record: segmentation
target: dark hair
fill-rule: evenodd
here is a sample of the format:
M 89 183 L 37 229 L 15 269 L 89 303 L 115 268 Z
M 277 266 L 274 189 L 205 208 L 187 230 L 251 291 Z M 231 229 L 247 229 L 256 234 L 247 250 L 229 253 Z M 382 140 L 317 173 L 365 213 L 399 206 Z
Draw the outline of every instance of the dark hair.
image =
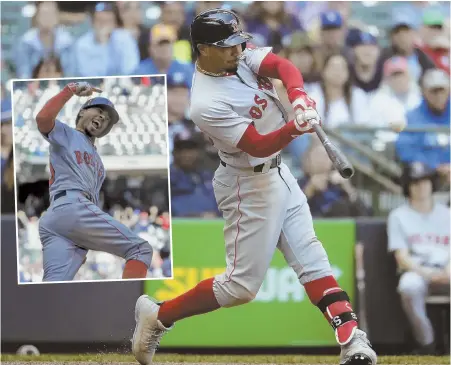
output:
M 119 28 L 122 28 L 124 25 L 124 21 L 123 23 L 122 17 L 118 4 L 120 2 L 114 2 L 114 10 L 116 17 L 117 24 Z M 123 3 L 127 6 L 127 4 L 130 2 L 128 1 L 120 1 Z M 132 2 L 136 2 L 140 5 L 141 5 L 139 1 L 134 1 Z
M 263 7 L 264 1 L 257 1 L 259 2 L 254 2 L 248 7 L 247 16 L 248 20 L 260 21 L 264 21 L 266 13 Z M 284 2 L 278 2 L 283 4 L 281 10 L 274 16 L 280 24 L 284 24 L 288 25 L 292 23 L 292 19 L 289 14 L 290 13 L 285 12 L 284 7 Z
M 352 119 L 351 97 L 352 99 L 352 83 L 350 69 L 349 61 L 343 53 L 337 52 L 336 53 L 332 53 L 327 56 L 324 60 L 323 66 L 321 72 L 321 77 L 320 84 L 323 94 L 325 108 L 324 109 L 324 117 L 327 118 L 328 110 L 329 112 L 330 102 L 327 97 L 326 87 L 323 76 L 324 71 L 328 64 L 331 59 L 336 56 L 342 57 L 346 62 L 348 69 L 348 79 L 343 86 L 344 97 L 350 113 Z
M 292 48 L 287 47 L 283 49 L 283 56 L 288 59 L 289 59 L 291 55 L 297 53 L 302 52 L 306 52 L 310 54 L 313 60 L 311 69 L 308 73 L 306 70 L 299 70 L 303 73 L 303 76 L 307 76 L 316 75 L 315 79 L 317 76 L 318 78 L 319 70 L 319 65 L 320 63 L 318 58 L 317 53 L 315 53 L 313 46 L 308 45 L 308 46 L 301 47 L 292 49 Z M 305 72 L 306 75 L 304 75 Z
M 102 12 L 106 11 L 109 12 L 113 12 L 118 27 L 122 27 L 123 23 L 119 15 L 118 7 L 117 6 L 115 2 L 111 2 L 105 1 L 106 2 L 100 1 L 101 2 L 96 2 L 91 6 L 90 13 L 92 20 L 97 12 Z M 97 7 L 102 5 L 101 4 L 105 5 L 103 10 L 98 10 Z
M 32 78 L 34 79 L 38 78 L 39 73 L 41 68 L 45 63 L 54 62 L 56 67 L 56 71 L 61 73 L 62 74 L 63 73 L 62 66 L 60 60 L 56 55 L 52 54 L 50 56 L 46 58 L 42 58 L 32 71 Z

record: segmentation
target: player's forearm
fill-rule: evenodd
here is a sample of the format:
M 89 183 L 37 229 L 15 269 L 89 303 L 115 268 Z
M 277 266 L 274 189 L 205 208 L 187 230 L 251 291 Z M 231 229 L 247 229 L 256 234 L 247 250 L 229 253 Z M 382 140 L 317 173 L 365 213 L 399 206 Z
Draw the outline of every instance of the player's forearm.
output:
M 239 148 L 243 151 L 254 157 L 260 157 L 258 158 L 268 157 L 286 147 L 296 136 L 301 134 L 296 128 L 292 120 L 281 128 L 268 134 L 264 135 L 259 134 L 252 123 L 249 125 L 239 142 L 237 146 Z
M 259 75 L 281 80 L 289 95 L 292 91 L 296 89 L 303 88 L 304 84 L 304 81 L 301 73 L 295 65 L 290 61 L 286 59 L 276 55 L 270 52 L 263 60 L 260 66 L 259 71 Z
M 406 271 L 412 271 L 417 273 L 422 276 L 426 275 L 426 273 L 422 266 L 413 261 L 409 254 L 403 250 L 397 250 L 395 253 L 395 258 L 397 262 L 398 267 L 403 270 Z
M 36 117 L 36 121 L 40 132 L 45 134 L 49 133 L 53 129 L 56 117 L 64 106 L 67 101 L 73 96 L 73 92 L 66 86 L 62 91 L 50 99 L 43 107 L 39 112 Z

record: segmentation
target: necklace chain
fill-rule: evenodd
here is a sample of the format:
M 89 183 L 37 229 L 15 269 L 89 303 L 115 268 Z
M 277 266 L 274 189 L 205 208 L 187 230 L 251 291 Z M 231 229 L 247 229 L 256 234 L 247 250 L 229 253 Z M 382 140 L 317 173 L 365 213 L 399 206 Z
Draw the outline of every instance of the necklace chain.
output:
M 228 73 L 224 71 L 223 71 L 219 73 L 215 73 L 207 71 L 201 68 L 197 62 L 196 63 L 196 69 L 200 72 L 210 76 L 219 77 L 224 76 Z

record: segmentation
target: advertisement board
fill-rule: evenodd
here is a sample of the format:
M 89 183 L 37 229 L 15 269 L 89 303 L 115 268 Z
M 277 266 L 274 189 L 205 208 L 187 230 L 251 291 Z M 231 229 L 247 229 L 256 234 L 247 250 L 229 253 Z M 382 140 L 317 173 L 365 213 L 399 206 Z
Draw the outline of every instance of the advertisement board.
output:
M 317 308 L 311 304 L 295 273 L 286 263 L 281 253 L 277 251 L 274 257 L 263 284 L 255 300 L 248 304 L 232 308 L 223 308 L 208 314 L 185 319 L 177 323 L 173 331 L 167 334 L 161 343 L 161 347 L 279 347 L 302 346 L 330 346 L 336 344 L 332 329 Z M 224 271 L 225 267 L 225 250 L 223 240 L 223 220 L 181 220 L 173 219 L 174 280 L 146 282 L 144 290 L 147 294 L 161 301 L 173 298 L 192 288 L 199 282 Z M 335 275 L 340 285 L 349 295 L 352 301 L 354 297 L 354 263 L 355 223 L 351 220 L 319 220 L 314 223 L 317 235 L 326 249 Z

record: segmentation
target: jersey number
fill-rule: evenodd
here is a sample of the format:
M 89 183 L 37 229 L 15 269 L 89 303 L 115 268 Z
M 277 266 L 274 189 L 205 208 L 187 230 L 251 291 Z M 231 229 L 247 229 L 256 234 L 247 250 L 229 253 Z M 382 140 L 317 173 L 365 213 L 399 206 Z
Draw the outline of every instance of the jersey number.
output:
M 257 77 L 257 81 L 258 87 L 260 90 L 271 90 L 273 89 L 273 85 L 270 80 L 269 78 L 258 75 Z
M 249 115 L 254 119 L 259 119 L 263 116 L 263 112 L 267 107 L 268 103 L 269 102 L 265 99 L 260 98 L 257 94 L 256 96 L 255 94 L 254 101 L 257 105 L 252 106 L 249 111 Z
M 50 173 L 51 175 L 49 181 L 49 186 L 50 186 L 54 183 L 55 177 L 55 171 L 51 163 L 49 165 L 50 169 Z

